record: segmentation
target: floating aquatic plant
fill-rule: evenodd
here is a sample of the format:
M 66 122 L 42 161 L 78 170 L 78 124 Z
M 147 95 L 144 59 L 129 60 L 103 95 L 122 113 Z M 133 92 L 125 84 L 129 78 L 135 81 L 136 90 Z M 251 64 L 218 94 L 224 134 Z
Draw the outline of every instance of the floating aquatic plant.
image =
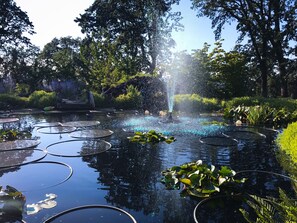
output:
M 162 181 L 165 185 L 167 189 L 180 189 L 182 183 L 183 185 L 181 195 L 185 196 L 189 195 L 197 197 L 208 197 L 213 194 L 221 192 L 225 190 L 233 189 L 236 184 L 241 184 L 245 182 L 247 178 L 237 179 L 233 179 L 237 172 L 226 166 L 222 166 L 219 170 L 213 165 L 209 165 L 203 164 L 201 160 L 196 161 L 198 162 L 191 162 L 183 164 L 180 166 L 174 166 L 162 172 L 163 177 Z
M 12 141 L 18 139 L 22 139 L 31 138 L 32 134 L 30 132 L 26 131 L 11 130 L 7 130 L 1 129 L 0 132 L 0 142 L 5 141 Z
M 132 142 L 137 142 L 143 144 L 150 143 L 155 144 L 161 142 L 165 142 L 169 144 L 177 140 L 172 136 L 166 136 L 161 133 L 154 131 L 156 130 L 151 130 L 147 132 L 135 132 L 135 135 L 131 137 L 128 137 L 131 143 Z

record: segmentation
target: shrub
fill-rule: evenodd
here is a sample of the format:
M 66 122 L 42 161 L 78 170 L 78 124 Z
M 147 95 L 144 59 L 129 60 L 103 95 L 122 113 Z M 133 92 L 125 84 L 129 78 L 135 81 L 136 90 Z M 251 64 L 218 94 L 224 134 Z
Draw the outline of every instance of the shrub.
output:
M 295 122 L 290 124 L 289 124 L 287 128 L 283 130 L 283 132 L 282 133 L 278 135 L 277 142 L 277 143 L 281 149 L 282 150 L 291 157 L 292 161 L 295 163 L 297 163 L 297 149 L 296 151 L 297 145 L 297 122 Z
M 176 110 L 184 112 L 211 112 L 216 111 L 220 109 L 220 103 L 218 99 L 210 98 L 203 98 L 197 94 L 182 94 L 178 95 L 175 95 L 175 105 L 174 110 Z
M 292 99 L 288 98 L 274 98 L 254 97 L 241 97 L 239 98 L 234 98 L 231 100 L 224 103 L 225 108 L 228 110 L 235 107 L 240 106 L 248 106 L 246 107 L 261 105 L 266 105 L 272 108 L 279 110 L 283 108 L 285 108 L 289 111 L 293 112 L 293 111 L 297 110 L 297 100 Z
M 28 107 L 28 99 L 24 97 L 20 97 L 9 94 L 0 94 L 0 110 L 13 109 L 24 108 Z
M 21 84 L 17 83 L 16 85 L 15 92 L 18 96 L 22 96 L 27 97 L 30 93 L 30 86 L 27 84 Z
M 142 105 L 142 96 L 140 92 L 137 88 L 132 85 L 129 85 L 127 88 L 127 92 L 128 93 L 119 95 L 115 100 L 115 106 L 116 108 L 129 109 L 136 109 L 141 107 Z
M 273 115 L 274 109 L 273 109 L 268 106 L 264 105 L 265 106 L 255 106 L 249 107 L 246 118 L 248 123 L 251 125 L 265 125 L 271 123 L 273 119 Z
M 274 98 L 252 97 L 244 97 L 240 98 L 235 98 L 229 101 L 224 103 L 225 107 L 224 112 L 224 117 L 231 120 L 235 121 L 239 119 L 243 122 L 247 122 L 252 125 L 267 125 L 277 127 L 281 127 L 285 126 L 289 123 L 297 120 L 297 100 L 290 99 L 286 98 Z
M 102 108 L 113 107 L 114 103 L 114 99 L 112 98 L 109 99 L 107 98 L 102 94 L 96 93 L 97 92 L 92 92 L 94 97 L 95 106 L 98 108 Z
M 42 90 L 38 91 L 34 91 L 29 97 L 29 105 L 33 107 L 42 109 L 45 107 L 51 106 L 55 106 L 56 104 L 56 94 L 53 92 L 47 92 L 45 91 Z

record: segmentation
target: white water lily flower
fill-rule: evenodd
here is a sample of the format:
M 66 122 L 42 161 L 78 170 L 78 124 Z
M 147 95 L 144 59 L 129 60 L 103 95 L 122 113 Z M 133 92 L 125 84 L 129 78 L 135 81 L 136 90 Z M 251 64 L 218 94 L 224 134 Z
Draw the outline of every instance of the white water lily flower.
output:
M 202 165 L 202 160 L 198 160 L 196 163 L 196 165 Z
M 50 200 L 46 201 L 40 204 L 40 207 L 43 208 L 47 209 L 55 207 L 57 204 L 57 202 L 53 200 Z
M 52 193 L 44 195 L 49 198 L 48 199 L 52 200 L 58 197 L 56 196 L 58 195 Z
M 32 215 L 37 213 L 42 209 L 38 204 L 34 204 L 35 203 L 31 204 L 28 204 L 26 207 L 26 211 L 27 215 Z
M 219 179 L 219 185 L 223 184 L 226 180 L 226 179 L 227 178 L 219 177 L 218 181 Z

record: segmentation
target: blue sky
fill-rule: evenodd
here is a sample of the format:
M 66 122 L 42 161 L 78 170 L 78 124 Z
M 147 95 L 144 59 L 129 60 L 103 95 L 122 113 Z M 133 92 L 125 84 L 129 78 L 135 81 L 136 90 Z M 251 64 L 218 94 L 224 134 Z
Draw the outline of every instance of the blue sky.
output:
M 55 37 L 59 38 L 67 36 L 79 37 L 83 37 L 80 31 L 80 27 L 73 21 L 76 17 L 92 4 L 94 0 L 15 0 L 16 4 L 24 11 L 26 11 L 30 19 L 33 23 L 36 34 L 30 37 L 33 44 L 37 45 L 41 48 Z M 179 5 L 173 7 L 175 11 L 181 11 L 183 18 L 182 23 L 184 24 L 185 28 L 184 32 L 173 33 L 173 37 L 177 44 L 176 51 L 186 50 L 190 53 L 192 49 L 202 49 L 204 42 L 211 44 L 215 42 L 213 30 L 211 30 L 211 21 L 206 18 L 196 18 L 196 12 L 191 9 L 191 0 L 181 0 Z M 227 51 L 232 49 L 235 43 L 237 36 L 234 26 L 227 26 L 223 32 L 222 37 L 224 39 L 223 46 Z

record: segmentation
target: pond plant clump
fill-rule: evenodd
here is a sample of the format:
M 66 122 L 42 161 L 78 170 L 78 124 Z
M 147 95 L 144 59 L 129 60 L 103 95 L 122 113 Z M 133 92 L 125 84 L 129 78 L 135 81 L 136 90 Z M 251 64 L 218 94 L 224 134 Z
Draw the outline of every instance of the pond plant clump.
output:
M 164 177 L 162 180 L 166 187 L 166 189 L 180 189 L 182 183 L 183 185 L 181 195 L 184 196 L 190 195 L 196 197 L 208 197 L 215 194 L 224 192 L 232 194 L 235 190 L 236 186 L 241 184 L 245 182 L 246 178 L 239 179 L 235 179 L 236 172 L 227 166 L 223 166 L 219 169 L 212 165 L 203 164 L 202 160 L 198 160 L 197 162 L 193 162 L 185 163 L 179 166 L 174 166 L 161 172 Z
M 154 144 L 162 142 L 165 142 L 169 144 L 177 140 L 175 138 L 174 136 L 166 136 L 161 133 L 155 131 L 155 130 L 151 130 L 147 132 L 135 132 L 134 136 L 127 138 L 131 141 L 129 142 L 135 142 L 143 144 L 149 143 Z
M 30 132 L 26 131 L 12 130 L 13 129 L 8 130 L 0 129 L 0 142 L 11 141 L 19 139 L 26 139 L 31 138 L 32 134 Z

